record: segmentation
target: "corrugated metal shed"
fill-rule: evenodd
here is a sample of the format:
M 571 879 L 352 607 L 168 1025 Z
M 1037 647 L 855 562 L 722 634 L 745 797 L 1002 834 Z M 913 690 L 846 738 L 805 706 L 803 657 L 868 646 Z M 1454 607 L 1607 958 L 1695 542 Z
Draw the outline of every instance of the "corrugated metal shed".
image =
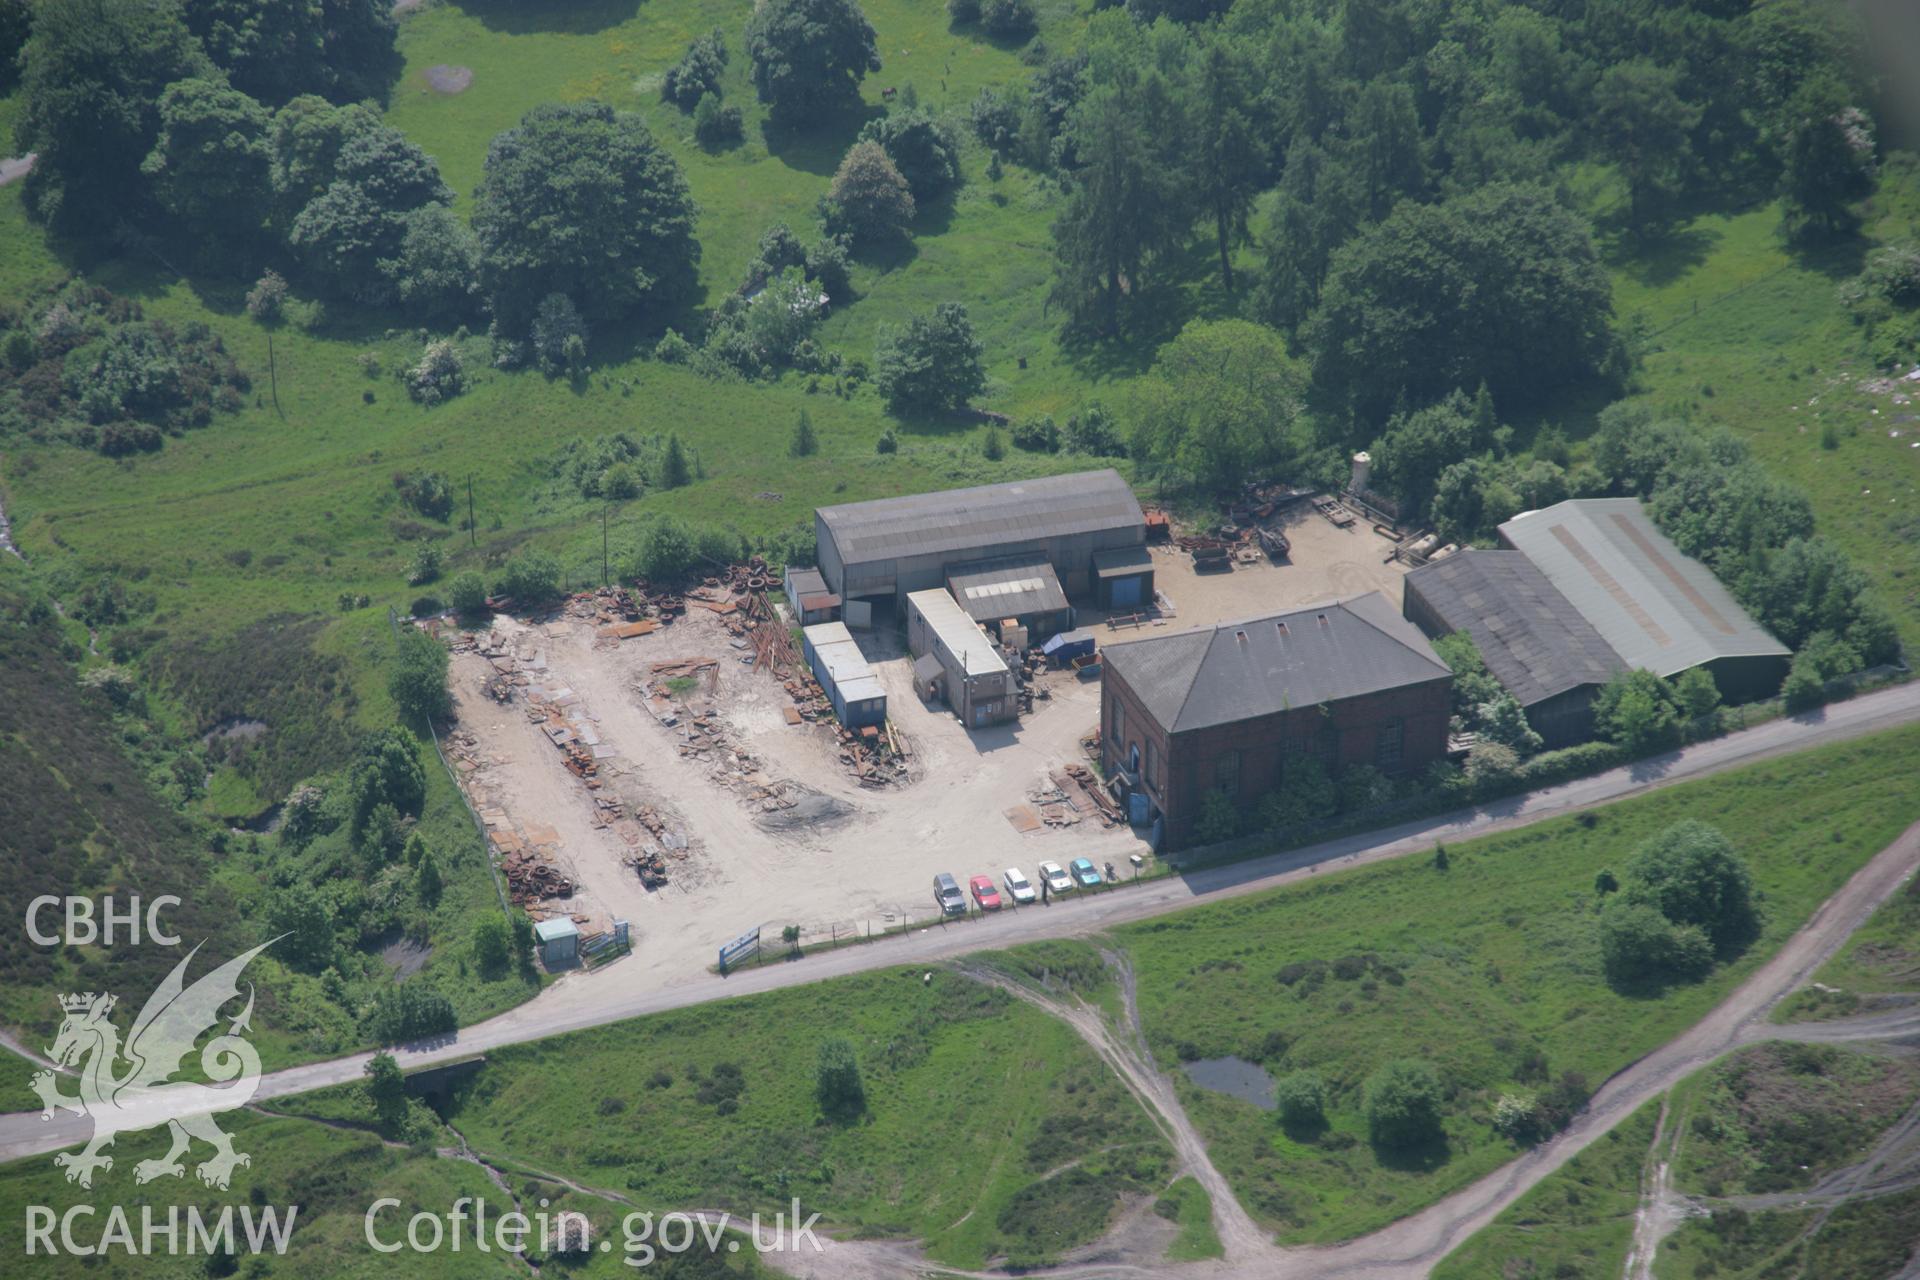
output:
M 1703 564 L 1685 555 L 1651 523 L 1636 498 L 1575 499 L 1516 517 L 1498 528 L 1503 541 L 1529 558 L 1627 665 L 1668 676 L 1724 658 L 1786 658 L 1790 651 L 1762 629 Z
M 1381 594 L 1372 593 L 1281 614 L 1105 647 L 1103 657 L 1168 733 L 1189 731 L 1451 677 L 1451 671 L 1416 627 L 1398 614 Z
M 1419 601 L 1446 631 L 1464 632 L 1472 638 L 1486 666 L 1524 708 L 1584 685 L 1602 684 L 1627 666 L 1600 634 L 1523 552 L 1515 551 L 1469 550 L 1415 569 L 1406 578 L 1407 608 L 1410 617 Z
M 1008 669 L 991 640 L 945 590 L 928 590 L 909 594 L 909 604 L 925 621 L 928 628 L 947 651 L 958 657 L 967 677 L 1006 674 Z
M 948 574 L 949 589 L 956 602 L 974 619 L 984 622 L 1064 611 L 1069 607 L 1066 595 L 1050 563 L 1043 556 L 1033 555 L 972 562 L 956 566 Z
M 842 564 L 851 565 L 862 561 L 964 551 L 998 543 L 1074 535 L 1110 529 L 1144 528 L 1144 517 L 1135 496 L 1116 470 L 1102 470 L 819 508 L 818 519 L 833 539 Z

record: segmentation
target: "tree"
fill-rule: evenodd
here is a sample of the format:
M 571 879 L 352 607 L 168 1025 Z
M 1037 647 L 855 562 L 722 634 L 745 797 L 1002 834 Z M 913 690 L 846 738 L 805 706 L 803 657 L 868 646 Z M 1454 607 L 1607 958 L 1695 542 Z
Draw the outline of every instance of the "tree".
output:
M 1413 87 L 1399 80 L 1375 79 L 1362 88 L 1346 123 L 1347 136 L 1344 163 L 1353 176 L 1353 183 L 1366 217 L 1375 222 L 1385 217 L 1403 196 L 1417 195 L 1427 184 L 1426 170 L 1421 151 L 1422 137 Z
M 430 851 L 420 857 L 416 868 L 415 881 L 416 892 L 422 904 L 430 909 L 437 906 L 444 891 L 444 880 L 435 857 Z
M 374 1054 L 365 1067 L 365 1091 L 382 1134 L 389 1138 L 397 1138 L 405 1132 L 408 1110 L 405 1081 L 396 1059 L 390 1054 L 382 1052 Z
M 1223 286 L 1231 293 L 1235 285 L 1231 259 L 1232 248 L 1246 239 L 1249 213 L 1265 178 L 1268 158 L 1260 127 L 1255 85 L 1259 80 L 1244 44 L 1216 30 L 1210 30 L 1200 41 L 1189 77 L 1185 115 L 1194 134 L 1189 143 L 1192 153 L 1194 196 L 1213 221 Z
M 510 559 L 504 567 L 498 586 L 499 593 L 511 598 L 522 607 L 538 606 L 554 598 L 560 591 L 560 565 L 551 554 L 530 549 Z
M 1396 1059 L 1385 1064 L 1367 1080 L 1364 1096 L 1364 1110 L 1371 1140 L 1376 1146 L 1392 1150 L 1403 1150 L 1425 1146 L 1443 1139 L 1441 1082 L 1430 1063 L 1419 1059 Z
M 1600 915 L 1599 936 L 1602 963 L 1608 981 L 1617 988 L 1628 990 L 1675 981 L 1693 980 L 1704 975 L 1713 965 L 1712 945 L 1702 931 L 1693 926 L 1675 926 L 1652 905 L 1632 899 L 1629 895 L 1610 895 Z
M 845 1038 L 836 1036 L 824 1040 L 820 1045 L 816 1074 L 816 1096 L 824 1112 L 831 1117 L 844 1120 L 858 1116 L 866 1107 L 866 1096 L 854 1046 Z
M 874 141 L 857 141 L 848 151 L 838 168 L 828 192 L 829 224 L 847 231 L 858 242 L 886 242 L 907 236 L 916 213 L 916 205 L 908 183 L 884 149 Z
M 666 73 L 662 85 L 662 98 L 686 110 L 694 109 L 708 94 L 719 96 L 722 77 L 729 55 L 722 29 L 716 28 L 693 40 L 679 62 Z
M 1785 219 L 1789 231 L 1798 236 L 1833 236 L 1853 229 L 1860 222 L 1851 205 L 1872 191 L 1876 168 L 1876 147 L 1872 120 L 1848 99 L 1847 89 L 1832 76 L 1822 76 L 1803 87 L 1788 107 L 1792 124 L 1786 140 L 1781 189 L 1786 208 Z
M 1275 1102 L 1280 1122 L 1290 1136 L 1311 1137 L 1326 1127 L 1326 1085 L 1318 1074 L 1309 1070 L 1296 1070 L 1280 1078 L 1275 1085 Z
M 1302 412 L 1303 380 L 1277 332 L 1245 320 L 1195 321 L 1161 351 L 1151 373 L 1135 390 L 1131 452 L 1150 472 L 1179 485 L 1190 485 L 1211 493 L 1223 493 L 1260 474 L 1291 469 L 1297 455 L 1294 428 Z
M 303 881 L 296 881 L 270 895 L 266 915 L 267 935 L 277 939 L 272 948 L 276 957 L 293 968 L 310 973 L 319 973 L 332 963 L 335 951 L 334 914 L 332 903 Z
M 902 328 L 883 327 L 875 357 L 875 383 L 892 412 L 957 410 L 986 386 L 982 362 L 983 347 L 975 337 L 965 306 L 952 302 L 939 304 L 931 314 L 915 315 Z
M 250 317 L 266 331 L 268 337 L 270 380 L 273 400 L 277 413 L 281 412 L 277 392 L 277 365 L 275 357 L 273 334 L 284 323 L 284 304 L 288 294 L 288 284 L 279 274 L 270 269 L 262 275 L 246 298 L 246 308 Z
M 19 82 L 18 58 L 31 33 L 33 0 L 0 0 L 0 94 L 10 94 Z
M 1708 722 L 1708 729 L 1717 728 L 1721 696 L 1711 672 L 1703 666 L 1691 668 L 1678 676 L 1673 683 L 1675 694 L 1688 721 L 1692 723 Z
M 393 46 L 397 28 L 390 4 L 370 0 L 186 0 L 186 23 L 237 89 L 264 102 L 276 104 L 303 93 L 322 94 L 341 102 L 384 97 L 401 61 Z
M 1502 405 L 1534 404 L 1571 381 L 1589 380 L 1606 367 L 1612 353 L 1610 284 L 1583 221 L 1542 188 L 1496 184 L 1433 206 L 1402 201 L 1382 223 L 1360 230 L 1334 253 L 1318 306 L 1302 331 L 1301 343 L 1312 359 L 1315 380 L 1366 416 L 1383 415 L 1402 392 L 1416 403 L 1485 381 Z
M 636 561 L 637 574 L 650 582 L 663 583 L 676 582 L 686 577 L 695 566 L 697 553 L 692 532 L 684 523 L 672 517 L 663 516 L 651 522 L 642 534 Z
M 865 124 L 857 140 L 879 143 L 906 182 L 916 204 L 935 199 L 960 181 L 959 140 L 949 125 L 922 109 L 896 109 Z
M 737 106 L 723 105 L 717 94 L 710 93 L 700 99 L 694 111 L 694 137 L 699 146 L 711 150 L 739 142 L 744 136 L 744 116 Z
M 1679 708 L 1671 685 L 1649 670 L 1636 669 L 1615 675 L 1596 695 L 1593 703 L 1596 728 L 1603 737 L 1619 745 L 1635 756 L 1670 749 L 1679 745 L 1681 734 Z
M 536 310 L 531 330 L 531 345 L 539 368 L 550 377 L 564 372 L 577 377 L 584 372 L 588 327 L 571 299 L 565 293 L 553 292 L 543 297 Z
M 1205 792 L 1193 830 L 1195 840 L 1202 844 L 1213 844 L 1233 838 L 1240 831 L 1241 815 L 1231 796 L 1222 790 L 1215 789 Z
M 161 204 L 198 236 L 229 242 L 222 249 L 251 243 L 260 231 L 270 189 L 269 118 L 263 107 L 246 95 L 210 79 L 188 79 L 168 85 L 159 102 L 160 134 L 142 166 Z
M 287 173 L 275 185 L 317 179 L 326 181 L 323 191 L 298 210 L 288 234 L 289 244 L 301 257 L 313 280 L 327 290 L 372 305 L 388 305 L 397 294 L 393 265 L 401 261 L 410 213 L 427 205 L 450 203 L 452 196 L 432 159 L 401 133 L 353 108 L 336 114 L 332 122 L 298 117 L 311 128 L 322 161 L 329 144 L 337 138 L 339 147 L 326 171 L 305 168 Z
M 446 646 L 417 628 L 409 626 L 400 635 L 388 681 L 389 693 L 403 717 L 413 720 L 443 719 L 452 713 L 452 704 L 447 685 L 449 658 Z
M 366 739 L 353 767 L 350 782 L 352 805 L 351 833 L 354 844 L 360 844 L 373 811 L 383 804 L 391 807 L 398 816 L 418 816 L 425 801 L 426 780 L 412 736 L 403 728 L 390 726 Z
M 398 259 L 381 264 L 382 273 L 394 281 L 399 302 L 412 315 L 424 321 L 445 322 L 473 312 L 479 291 L 477 242 L 468 224 L 444 204 L 434 203 L 417 208 L 405 216 Z
M 677 161 L 657 143 L 637 113 L 618 112 L 599 102 L 541 104 L 492 140 L 475 198 L 473 225 L 480 247 L 481 277 L 502 326 L 510 332 L 525 332 L 539 298 L 564 292 L 587 318 L 634 320 L 637 309 L 669 305 L 690 289 L 701 250 L 694 236 L 695 206 Z
M 876 33 L 855 0 L 769 0 L 755 9 L 746 27 L 746 45 L 756 91 L 777 117 L 797 122 L 857 102 L 859 83 L 866 73 L 881 69 Z
M 1698 820 L 1684 820 L 1669 827 L 1640 846 L 1627 867 L 1630 900 L 1654 905 L 1669 922 L 1699 928 L 1722 954 L 1748 941 L 1759 930 L 1759 918 L 1750 867 L 1723 832 Z
M 1441 400 L 1414 411 L 1395 415 L 1370 450 L 1374 463 L 1369 485 L 1395 497 L 1405 515 L 1428 513 L 1441 473 L 1451 464 L 1487 448 L 1491 441 L 1477 438 L 1477 425 L 1464 394 L 1456 388 Z
M 686 452 L 676 433 L 670 433 L 665 444 L 658 471 L 657 486 L 663 489 L 672 489 L 685 486 L 691 479 L 691 471 Z
M 789 444 L 789 456 L 800 459 L 818 453 L 818 440 L 809 414 L 803 409 L 796 422 Z
M 1179 171 L 1158 163 L 1149 140 L 1153 135 L 1146 85 L 1105 84 L 1090 90 L 1069 111 L 1065 136 L 1079 165 L 1066 176 L 1070 183 L 1065 208 L 1052 227 L 1055 251 L 1055 285 L 1049 300 L 1063 306 L 1073 324 L 1091 324 L 1108 335 L 1119 332 L 1121 300 L 1124 294 L 1140 292 L 1142 271 L 1156 254 L 1174 249 L 1190 223 L 1192 194 Z M 1165 86 L 1155 76 L 1147 81 L 1164 97 Z
M 1690 136 L 1700 117 L 1699 109 L 1680 98 L 1680 68 L 1662 66 L 1644 57 L 1612 65 L 1601 76 L 1594 90 L 1593 128 L 1602 146 L 1618 166 L 1629 190 L 1629 224 L 1636 233 L 1648 231 L 1682 184 L 1690 164 Z
M 471 936 L 471 942 L 475 964 L 484 978 L 496 978 L 505 973 L 512 959 L 512 936 L 507 922 L 504 918 L 489 913 L 481 917 L 474 925 Z
M 161 132 L 160 101 L 167 84 L 212 75 L 213 68 L 187 28 L 176 4 L 143 0 L 35 0 L 32 11 L 32 32 L 20 55 L 22 112 L 16 126 L 17 146 L 38 156 L 25 184 L 28 207 L 43 220 L 79 230 L 98 231 L 129 215 L 128 196 L 139 189 L 140 168 Z
M 1503 479 L 1504 470 L 1474 457 L 1447 466 L 1437 480 L 1429 512 L 1439 534 L 1448 541 L 1465 544 L 1486 539 L 1497 525 L 1511 518 L 1520 510 L 1520 497 Z
M 989 34 L 1002 38 L 1025 37 L 1038 29 L 1038 17 L 1033 0 L 982 0 L 980 7 L 980 20 L 983 27 Z

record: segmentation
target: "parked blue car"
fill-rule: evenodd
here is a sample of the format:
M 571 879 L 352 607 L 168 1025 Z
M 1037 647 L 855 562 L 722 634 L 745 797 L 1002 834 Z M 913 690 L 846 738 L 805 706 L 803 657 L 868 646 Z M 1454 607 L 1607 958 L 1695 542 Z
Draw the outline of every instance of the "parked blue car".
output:
M 1102 882 L 1102 876 L 1089 859 L 1083 857 L 1072 860 L 1069 869 L 1075 883 L 1081 887 L 1098 887 Z

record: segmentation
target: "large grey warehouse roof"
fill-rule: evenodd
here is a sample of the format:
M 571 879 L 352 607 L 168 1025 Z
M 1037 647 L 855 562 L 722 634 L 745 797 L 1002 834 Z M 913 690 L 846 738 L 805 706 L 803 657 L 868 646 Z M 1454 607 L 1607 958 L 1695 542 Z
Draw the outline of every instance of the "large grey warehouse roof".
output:
M 1144 527 L 1144 516 L 1134 495 L 1116 471 L 1110 469 L 819 508 L 818 516 L 834 540 L 843 564 L 972 550 L 986 546 L 1132 527 Z
M 1669 676 L 1722 657 L 1788 656 L 1789 650 L 1765 632 L 1703 564 L 1685 555 L 1652 524 L 1635 498 L 1576 499 L 1521 515 L 1498 527 L 1504 542 L 1527 555 L 1629 666 Z
M 1445 678 L 1452 674 L 1423 635 L 1376 592 L 1282 614 L 1105 647 L 1103 660 L 1124 680 L 1168 733 L 1189 731 Z
M 1449 629 L 1469 634 L 1489 670 L 1525 708 L 1582 685 L 1603 683 L 1626 666 L 1595 628 L 1521 551 L 1471 550 L 1414 569 L 1406 578 L 1406 591 L 1418 594 Z

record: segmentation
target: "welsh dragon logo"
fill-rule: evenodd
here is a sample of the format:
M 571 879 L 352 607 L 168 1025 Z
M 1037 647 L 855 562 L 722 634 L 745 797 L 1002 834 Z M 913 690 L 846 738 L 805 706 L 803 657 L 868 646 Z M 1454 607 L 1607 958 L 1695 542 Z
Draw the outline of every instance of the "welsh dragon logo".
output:
M 271 941 L 246 952 L 187 986 L 182 979 L 198 945 L 179 963 L 146 1002 L 123 1043 L 109 1016 L 117 998 L 110 994 L 74 994 L 60 997 L 65 1016 L 48 1056 L 59 1068 L 75 1070 L 80 1091 L 77 1099 L 59 1093 L 60 1075 L 45 1069 L 33 1076 L 32 1087 L 44 1103 L 43 1121 L 60 1108 L 92 1118 L 95 1128 L 84 1150 L 55 1155 L 68 1181 L 90 1188 L 95 1170 L 112 1170 L 113 1158 L 102 1153 L 120 1132 L 150 1129 L 164 1123 L 171 1131 L 171 1148 L 163 1158 L 140 1161 L 134 1168 L 136 1182 L 143 1184 L 163 1176 L 184 1176 L 182 1159 L 196 1138 L 214 1148 L 214 1155 L 196 1167 L 198 1176 L 209 1187 L 226 1190 L 234 1169 L 252 1162 L 213 1121 L 214 1114 L 244 1106 L 255 1094 L 262 1068 L 257 1052 L 245 1038 L 254 1005 L 250 984 L 245 1008 L 231 1019 L 229 1029 L 200 1048 L 200 1069 L 214 1085 L 171 1080 L 204 1032 L 217 1027 L 222 1006 L 239 996 L 238 975 Z

